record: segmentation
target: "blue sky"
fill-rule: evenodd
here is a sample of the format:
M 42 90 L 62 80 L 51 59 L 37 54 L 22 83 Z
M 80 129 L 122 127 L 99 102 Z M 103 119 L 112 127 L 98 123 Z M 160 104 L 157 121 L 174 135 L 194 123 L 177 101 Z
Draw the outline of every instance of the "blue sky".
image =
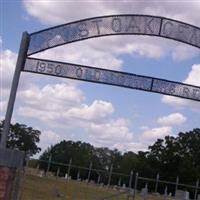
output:
M 188 131 L 199 127 L 200 117 L 200 104 L 192 101 L 150 93 L 111 86 L 76 81 L 27 73 L 23 72 L 21 76 L 12 121 L 24 123 L 42 131 L 40 146 L 44 149 L 48 146 L 64 139 L 79 140 L 91 143 L 96 146 L 106 146 L 110 148 L 117 148 L 122 151 L 133 151 L 144 150 L 158 138 L 162 138 L 167 135 L 175 135 L 181 131 Z M 4 118 L 8 97 L 22 32 L 26 31 L 30 33 L 52 26 L 80 19 L 111 14 L 146 14 L 167 17 L 187 22 L 200 27 L 199 17 L 200 5 L 199 1 L 186 2 L 160 1 L 119 1 L 115 3 L 111 1 L 61 1 L 3 1 L 1 3 L 1 31 L 0 35 L 1 53 L 1 64 L 0 68 L 1 76 L 1 92 L 0 107 L 1 111 L 0 118 Z M 89 65 L 124 71 L 194 84 L 200 86 L 200 50 L 188 45 L 162 38 L 139 36 L 110 36 L 103 38 L 93 39 L 62 46 L 34 55 L 38 57 Z

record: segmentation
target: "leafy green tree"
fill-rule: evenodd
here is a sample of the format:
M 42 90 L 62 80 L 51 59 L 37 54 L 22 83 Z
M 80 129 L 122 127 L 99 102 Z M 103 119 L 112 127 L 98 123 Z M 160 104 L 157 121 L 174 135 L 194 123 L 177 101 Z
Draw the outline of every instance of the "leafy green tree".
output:
M 74 165 L 88 167 L 91 161 L 93 164 L 93 169 L 100 169 L 106 171 L 107 173 L 102 172 L 100 180 L 107 184 L 110 167 L 113 165 L 113 172 L 117 172 L 118 174 L 112 176 L 111 184 L 117 184 L 119 179 L 124 183 L 128 184 L 128 176 L 126 177 L 121 176 L 121 173 L 125 174 L 129 174 L 131 170 L 138 172 L 140 176 L 152 178 L 155 178 L 157 173 L 159 173 L 162 180 L 175 181 L 178 175 L 183 183 L 194 184 L 197 178 L 200 178 L 200 129 L 196 129 L 184 133 L 180 133 L 176 136 L 167 136 L 163 139 L 157 139 L 153 145 L 150 146 L 147 152 L 139 151 L 137 154 L 132 152 L 127 152 L 123 154 L 116 149 L 112 150 L 108 148 L 96 148 L 89 144 L 83 142 L 63 141 L 47 149 L 42 155 L 40 159 L 48 161 L 51 154 L 52 160 L 58 162 L 68 164 L 71 157 Z M 87 178 L 87 170 L 81 170 L 81 178 Z M 73 168 L 70 174 L 72 177 L 76 177 L 78 171 Z M 97 180 L 98 174 L 91 173 L 92 180 Z M 58 167 L 52 164 L 51 171 L 57 172 L 56 171 Z M 155 186 L 152 182 L 149 186 L 150 190 L 154 191 Z M 144 187 L 141 181 L 137 187 L 140 188 Z M 60 171 L 67 172 L 67 168 L 65 167 Z M 47 169 L 47 163 L 43 168 L 43 169 Z M 174 187 L 169 191 L 174 192 Z M 161 191 L 164 188 L 160 188 Z
M 33 155 L 40 152 L 41 150 L 42 149 L 37 146 L 37 142 L 38 144 L 40 140 L 39 137 L 41 133 L 39 130 L 36 130 L 31 127 L 27 127 L 29 126 L 22 124 L 17 123 L 13 124 L 15 125 L 11 124 L 10 129 L 8 136 L 8 138 L 7 147 L 13 149 L 17 149 L 21 151 L 24 151 L 26 155 L 32 156 Z M 0 136 L 1 136 L 3 129 L 3 121 L 1 121 L 0 124 Z
M 163 174 L 166 178 L 171 176 L 175 177 L 178 175 L 187 181 L 188 177 L 194 179 L 200 176 L 200 129 L 197 128 L 185 133 L 180 132 L 177 137 L 166 136 L 164 140 L 158 139 L 153 145 L 149 147 L 149 151 L 147 155 L 148 162 L 152 168 L 156 169 L 159 172 Z

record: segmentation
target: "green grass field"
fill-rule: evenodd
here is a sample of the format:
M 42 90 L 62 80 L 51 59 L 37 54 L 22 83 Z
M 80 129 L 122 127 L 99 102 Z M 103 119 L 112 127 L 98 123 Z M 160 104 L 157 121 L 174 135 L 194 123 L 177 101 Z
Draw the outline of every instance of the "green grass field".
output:
M 118 193 L 120 192 L 112 189 L 106 187 L 102 187 L 89 184 L 82 182 L 72 181 L 68 181 L 60 179 L 52 178 L 40 177 L 32 175 L 27 175 L 23 183 L 23 187 L 21 197 L 22 195 L 22 200 L 54 200 L 58 199 L 63 200 L 102 200 L 106 197 L 114 195 Z M 122 194 L 118 196 L 114 196 L 109 200 L 124 200 L 133 199 L 130 197 L 128 198 L 126 194 Z M 165 198 L 161 197 L 163 198 L 154 197 L 149 197 L 148 200 L 160 200 Z M 142 200 L 142 198 L 138 196 L 135 200 Z

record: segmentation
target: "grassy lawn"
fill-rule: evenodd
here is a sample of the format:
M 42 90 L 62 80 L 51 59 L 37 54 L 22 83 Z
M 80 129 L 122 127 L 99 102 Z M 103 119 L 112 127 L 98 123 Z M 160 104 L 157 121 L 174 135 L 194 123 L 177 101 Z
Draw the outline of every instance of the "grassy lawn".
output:
M 89 184 L 82 182 L 72 181 L 68 181 L 60 179 L 52 178 L 40 177 L 32 175 L 27 175 L 24 181 L 23 186 L 22 196 L 22 200 L 54 200 L 58 199 L 63 200 L 103 200 L 104 196 L 105 197 L 111 196 L 118 193 L 120 192 L 112 189 L 110 189 L 106 187 L 102 187 Z M 116 196 L 109 199 L 113 200 L 128 200 L 127 195 L 119 195 L 121 196 Z M 149 197 L 148 200 L 161 200 L 161 198 L 151 197 Z M 142 200 L 142 198 L 137 196 L 136 200 Z M 133 198 L 129 198 L 130 200 Z M 163 196 L 162 199 L 164 199 Z

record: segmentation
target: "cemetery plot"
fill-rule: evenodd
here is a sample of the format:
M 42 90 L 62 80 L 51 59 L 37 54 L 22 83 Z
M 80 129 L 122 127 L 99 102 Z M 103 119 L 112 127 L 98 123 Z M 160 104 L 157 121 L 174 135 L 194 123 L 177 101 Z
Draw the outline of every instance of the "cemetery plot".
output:
M 27 175 L 25 179 L 24 185 L 22 193 L 22 200 L 36 200 L 34 199 L 41 200 L 53 200 L 57 199 L 64 200 L 70 199 L 68 200 L 117 200 L 115 199 L 122 200 L 132 200 L 132 195 L 128 196 L 128 192 L 122 186 L 120 190 L 116 187 L 108 187 L 102 184 L 96 185 L 93 183 L 89 183 L 82 181 L 81 183 L 80 181 L 61 179 L 62 178 L 57 179 L 52 177 L 41 177 L 38 175 Z M 158 197 L 153 195 L 145 194 L 146 188 L 142 192 L 137 194 L 135 200 L 163 200 L 163 196 Z M 171 198 L 167 198 L 164 200 L 171 200 Z
M 98 186 L 92 183 L 88 183 L 85 181 L 79 182 L 81 181 L 68 180 L 51 178 L 28 175 L 25 180 L 22 198 L 22 200 L 36 200 L 34 199 L 41 200 L 53 200 L 57 198 L 60 199 L 67 200 L 65 199 L 76 200 L 99 200 L 105 198 L 103 197 L 112 196 L 116 196 L 119 192 L 100 184 Z M 125 200 L 125 196 L 121 198 L 121 200 Z M 109 198 L 112 199 L 114 198 Z
M 30 160 L 29 164 L 26 168 L 26 174 L 25 181 L 22 188 L 23 192 L 23 196 L 22 200 L 26 200 L 26 198 L 30 196 L 37 200 L 44 199 L 52 200 L 56 198 L 75 200 L 117 200 L 134 200 L 185 200 L 198 199 L 197 196 L 200 192 L 198 184 L 198 180 L 191 185 L 187 185 L 179 182 L 179 177 L 177 177 L 171 181 L 166 181 L 162 180 L 159 174 L 150 178 L 140 176 L 132 171 L 128 174 L 116 172 L 111 163 L 110 167 L 106 170 L 93 168 L 93 162 L 88 162 L 87 166 L 75 166 L 70 158 L 68 164 L 52 161 L 50 155 L 49 160 Z

